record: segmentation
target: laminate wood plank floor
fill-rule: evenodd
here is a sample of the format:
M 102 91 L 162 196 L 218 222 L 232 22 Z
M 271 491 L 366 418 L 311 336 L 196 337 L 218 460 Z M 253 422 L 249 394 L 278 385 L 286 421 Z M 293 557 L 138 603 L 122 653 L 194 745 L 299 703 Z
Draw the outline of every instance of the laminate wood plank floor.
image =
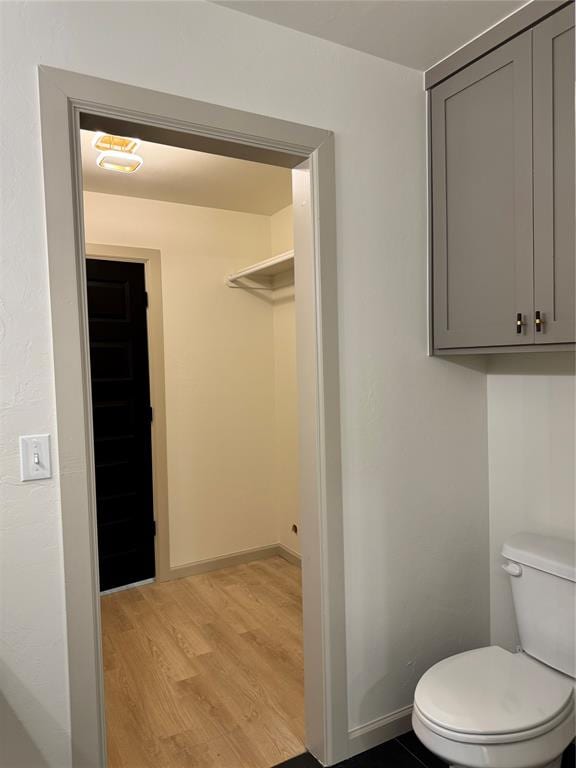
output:
M 101 597 L 108 759 L 109 768 L 270 768 L 304 752 L 304 707 L 301 584 L 299 568 L 278 556 L 178 580 L 147 585 Z

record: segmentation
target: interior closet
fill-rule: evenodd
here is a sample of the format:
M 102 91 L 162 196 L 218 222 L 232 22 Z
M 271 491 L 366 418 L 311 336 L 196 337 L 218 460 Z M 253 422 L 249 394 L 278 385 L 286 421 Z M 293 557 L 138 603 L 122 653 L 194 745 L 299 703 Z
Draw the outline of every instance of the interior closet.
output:
M 84 198 L 86 238 L 92 258 L 97 258 L 98 245 L 153 249 L 159 252 L 162 308 L 163 362 L 166 424 L 165 457 L 153 448 L 154 475 L 158 474 L 158 462 L 164 459 L 167 475 L 167 510 L 169 538 L 169 574 L 171 578 L 222 565 L 234 558 L 258 558 L 278 551 L 293 559 L 299 556 L 297 393 L 294 300 L 294 266 L 290 172 L 284 169 L 273 169 L 283 175 L 273 183 L 285 185 L 288 204 L 271 214 L 187 204 L 123 194 L 127 180 L 110 174 L 103 192 L 101 175 L 90 184 L 92 172 L 90 168 Z M 151 369 L 163 364 L 151 355 Z M 246 199 L 238 196 L 238 208 L 246 207 Z

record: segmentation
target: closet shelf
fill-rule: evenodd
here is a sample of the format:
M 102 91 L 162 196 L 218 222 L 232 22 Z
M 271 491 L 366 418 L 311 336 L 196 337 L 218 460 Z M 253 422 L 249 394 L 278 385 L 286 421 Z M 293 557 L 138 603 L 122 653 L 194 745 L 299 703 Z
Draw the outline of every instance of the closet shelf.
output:
M 291 250 L 255 264 L 228 276 L 226 280 L 228 287 L 236 288 L 272 290 L 276 287 L 282 287 L 289 284 L 293 284 L 294 276 L 294 251 Z M 247 279 L 258 284 L 239 282 Z

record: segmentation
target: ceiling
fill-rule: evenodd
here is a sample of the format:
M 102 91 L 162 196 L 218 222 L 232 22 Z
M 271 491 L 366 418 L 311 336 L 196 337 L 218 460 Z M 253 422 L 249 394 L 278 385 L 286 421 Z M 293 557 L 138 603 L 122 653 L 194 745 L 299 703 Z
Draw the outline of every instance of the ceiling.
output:
M 104 170 L 95 165 L 98 151 L 92 147 L 93 131 L 81 130 L 83 186 L 86 191 L 136 197 L 258 214 L 271 215 L 292 203 L 291 182 L 291 173 L 289 169 L 143 141 L 136 151 L 145 160 L 140 169 L 131 174 L 121 174 Z
M 424 71 L 526 3 L 525 0 L 212 0 L 218 4 L 263 19 L 419 70 Z

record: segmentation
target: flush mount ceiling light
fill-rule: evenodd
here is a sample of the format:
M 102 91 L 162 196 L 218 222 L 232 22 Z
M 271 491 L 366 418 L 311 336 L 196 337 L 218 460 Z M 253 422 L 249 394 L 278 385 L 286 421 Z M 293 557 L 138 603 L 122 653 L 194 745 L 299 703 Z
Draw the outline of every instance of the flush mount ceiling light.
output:
M 96 162 L 99 167 L 106 170 L 124 173 L 134 173 L 143 163 L 143 159 L 138 155 L 124 151 L 107 150 L 99 154 Z
M 134 154 L 134 150 L 140 145 L 140 140 L 134 138 L 114 135 L 103 132 L 97 132 L 92 141 L 92 146 L 100 152 L 96 160 L 97 165 L 102 169 L 126 174 L 135 172 L 143 163 L 143 159 L 138 155 Z
M 93 139 L 92 144 L 95 149 L 102 151 L 112 150 L 117 151 L 131 153 L 135 151 L 140 144 L 140 140 L 133 138 L 113 135 L 102 132 L 97 132 Z

